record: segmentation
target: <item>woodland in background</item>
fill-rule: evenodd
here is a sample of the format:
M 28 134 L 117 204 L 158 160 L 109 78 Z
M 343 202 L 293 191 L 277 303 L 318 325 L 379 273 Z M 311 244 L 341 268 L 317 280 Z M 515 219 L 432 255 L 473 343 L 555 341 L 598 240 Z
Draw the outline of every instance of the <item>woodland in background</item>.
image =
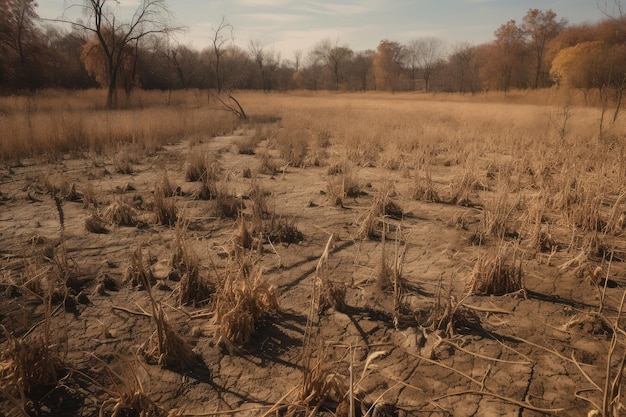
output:
M 136 87 L 147 89 L 245 89 L 269 91 L 295 89 L 357 91 L 417 91 L 474 93 L 480 91 L 508 91 L 512 89 L 541 88 L 562 84 L 594 92 L 594 97 L 620 105 L 626 81 L 626 17 L 617 6 L 616 11 L 605 11 L 605 18 L 595 23 L 571 25 L 551 10 L 529 9 L 519 22 L 511 19 L 495 30 L 493 41 L 477 45 L 462 43 L 451 46 L 436 38 L 418 38 L 405 44 L 385 39 L 374 49 L 356 51 L 340 41 L 321 40 L 309 51 L 296 51 L 290 58 L 259 42 L 251 40 L 246 50 L 236 46 L 232 38 L 232 27 L 225 18 L 206 35 L 212 46 L 199 50 L 176 43 L 166 30 L 123 45 L 122 63 L 119 67 L 116 84 L 128 94 Z M 78 25 L 64 25 L 39 19 L 35 0 L 0 0 L 0 93 L 9 93 L 46 88 L 82 89 L 108 86 L 110 82 L 100 42 L 93 33 Z M 143 1 L 141 7 L 148 3 L 166 8 L 164 1 Z M 120 28 L 114 28 L 111 40 L 123 36 Z M 103 27 L 101 32 L 106 37 L 112 28 Z M 105 6 L 106 1 L 86 2 Z

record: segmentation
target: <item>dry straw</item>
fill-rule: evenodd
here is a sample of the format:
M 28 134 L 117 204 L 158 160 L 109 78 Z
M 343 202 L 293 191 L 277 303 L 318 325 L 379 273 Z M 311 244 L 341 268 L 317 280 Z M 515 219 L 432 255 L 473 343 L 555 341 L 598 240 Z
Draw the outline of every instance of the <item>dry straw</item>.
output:
M 388 218 L 399 220 L 403 217 L 403 211 L 401 207 L 391 199 L 395 192 L 391 184 L 385 184 L 380 190 L 369 209 L 366 213 L 357 220 L 360 225 L 358 235 L 360 238 L 381 239 L 385 233 L 387 225 L 385 219 Z
M 128 204 L 121 201 L 116 200 L 107 206 L 102 213 L 102 218 L 116 225 L 121 226 L 128 226 L 133 227 L 137 225 L 137 217 L 136 210 Z
M 250 273 L 247 262 L 237 270 L 229 272 L 222 283 L 221 288 L 217 289 L 215 297 L 215 310 L 214 323 L 217 328 L 218 336 L 226 339 L 236 345 L 246 345 L 255 333 L 258 325 L 272 314 L 278 311 L 279 307 L 275 289 L 268 284 L 260 269 L 254 274 Z
M 63 362 L 46 339 L 41 337 L 36 337 L 29 339 L 16 338 L 10 333 L 3 329 L 7 339 L 4 347 L 0 355 L 0 392 L 14 401 L 17 401 L 18 409 L 24 410 L 28 408 L 29 399 L 42 389 L 49 390 L 57 384 L 63 368 Z
M 498 247 L 490 249 L 488 252 L 480 256 L 476 262 L 470 277 L 469 286 L 469 293 L 479 295 L 502 295 L 517 292 L 524 289 L 523 282 L 523 277 L 522 260 L 517 248 L 510 249 L 508 244 L 502 242 Z

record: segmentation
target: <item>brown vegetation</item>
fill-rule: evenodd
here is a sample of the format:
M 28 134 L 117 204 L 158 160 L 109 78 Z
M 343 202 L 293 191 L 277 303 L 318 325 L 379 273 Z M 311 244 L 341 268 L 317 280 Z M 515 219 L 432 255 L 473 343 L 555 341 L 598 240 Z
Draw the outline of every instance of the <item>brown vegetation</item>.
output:
M 1 233 L 5 241 L 0 270 L 0 408 L 17 414 L 134 415 L 199 415 L 203 414 L 353 416 L 390 412 L 402 416 L 443 410 L 453 415 L 520 414 L 520 409 L 585 417 L 592 409 L 611 417 L 620 406 L 625 343 L 622 298 L 626 268 L 624 175 L 626 171 L 620 138 L 626 130 L 620 118 L 600 133 L 596 124 L 602 109 L 584 106 L 584 96 L 562 90 L 461 95 L 308 93 L 267 95 L 247 92 L 237 95 L 250 117 L 236 122 L 206 105 L 197 110 L 195 91 L 177 97 L 185 106 L 166 108 L 149 101 L 157 93 L 145 93 L 146 106 L 127 127 L 158 117 L 139 136 L 109 135 L 107 145 L 83 152 L 79 134 L 58 142 L 40 124 L 38 138 L 51 138 L 45 154 L 5 146 L 14 158 L 0 168 Z M 126 117 L 125 112 L 90 112 L 65 114 L 67 126 L 79 126 L 79 119 Z M 47 93 L 31 98 L 43 110 L 30 113 L 31 122 L 55 110 Z M 180 131 L 153 143 L 163 125 L 182 123 L 181 118 L 189 118 Z M 11 115 L 14 131 L 29 129 L 25 114 Z M 214 112 L 206 135 L 192 118 Z M 569 106 L 566 130 L 561 123 L 564 106 Z M 224 127 L 233 130 L 230 136 L 214 136 Z M 259 117 L 272 108 L 276 118 Z

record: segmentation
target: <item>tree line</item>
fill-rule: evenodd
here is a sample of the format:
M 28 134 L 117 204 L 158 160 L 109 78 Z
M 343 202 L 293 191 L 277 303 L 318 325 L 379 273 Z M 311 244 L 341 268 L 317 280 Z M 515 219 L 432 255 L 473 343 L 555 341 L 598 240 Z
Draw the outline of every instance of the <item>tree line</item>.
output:
M 373 49 L 356 51 L 340 40 L 322 39 L 308 51 L 297 51 L 287 58 L 267 44 L 252 40 L 243 48 L 235 45 L 230 24 L 224 17 L 207 33 L 208 47 L 200 50 L 176 43 L 174 33 L 178 30 L 169 23 L 169 12 L 164 0 L 142 0 L 132 17 L 125 20 L 116 14 L 115 2 L 104 0 L 84 0 L 70 3 L 65 11 L 75 8 L 82 12 L 80 18 L 61 18 L 48 22 L 38 17 L 36 0 L 0 0 L 0 92 L 8 93 L 45 88 L 83 89 L 100 86 L 109 88 L 108 106 L 115 107 L 118 91 L 128 94 L 136 87 L 147 89 L 212 89 L 219 92 L 232 89 L 284 90 L 295 89 L 355 91 L 409 91 L 474 93 L 478 91 L 545 88 L 559 83 L 588 91 L 593 89 L 620 103 L 626 83 L 626 18 L 619 7 L 597 22 L 572 25 L 551 10 L 529 9 L 520 21 L 510 20 L 495 30 L 493 40 L 477 45 L 462 43 L 450 46 L 437 38 L 418 38 L 405 43 L 384 39 Z

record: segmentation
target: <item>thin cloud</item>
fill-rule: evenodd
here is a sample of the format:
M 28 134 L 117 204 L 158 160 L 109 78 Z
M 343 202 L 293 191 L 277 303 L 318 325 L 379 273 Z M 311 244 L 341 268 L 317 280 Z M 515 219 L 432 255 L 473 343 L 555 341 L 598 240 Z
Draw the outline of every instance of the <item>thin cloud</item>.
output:
M 283 14 L 269 13 L 246 13 L 241 15 L 242 18 L 255 22 L 289 23 L 301 22 L 306 20 L 310 17 L 300 14 L 291 14 L 287 13 Z
M 306 11 L 324 15 L 347 15 L 364 14 L 373 11 L 374 8 L 359 4 L 349 4 L 327 3 L 320 1 L 307 1 L 299 9 Z
M 291 3 L 291 0 L 235 0 L 234 3 L 241 6 L 248 7 L 270 8 L 275 7 L 273 8 L 278 8 L 283 7 Z

